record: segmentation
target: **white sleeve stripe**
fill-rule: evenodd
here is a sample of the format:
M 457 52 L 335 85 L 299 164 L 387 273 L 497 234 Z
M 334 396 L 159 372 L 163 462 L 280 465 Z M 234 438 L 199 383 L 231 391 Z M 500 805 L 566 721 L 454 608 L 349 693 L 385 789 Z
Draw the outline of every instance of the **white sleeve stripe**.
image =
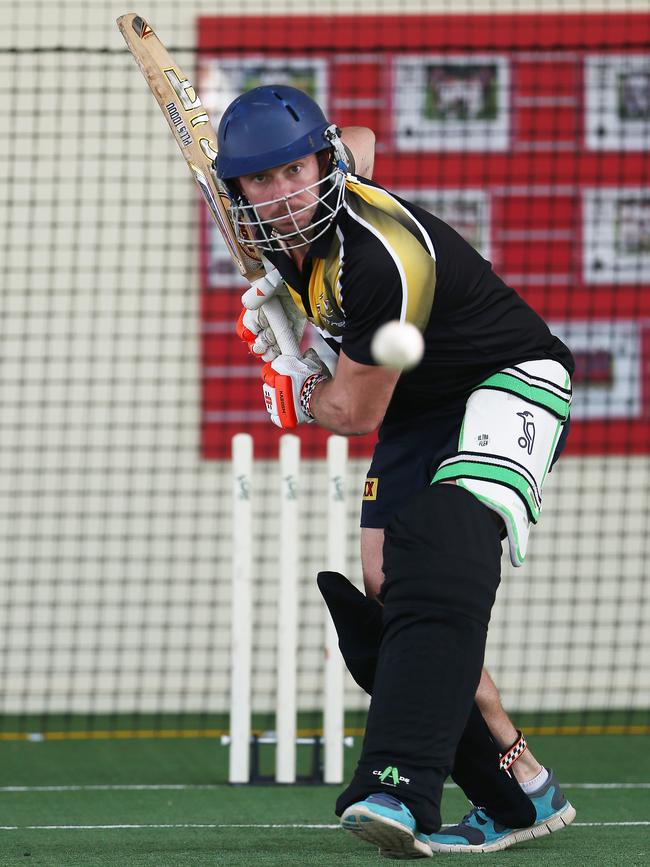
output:
M 313 323 L 311 323 L 313 327 L 324 339 L 341 344 L 343 339 L 342 335 L 334 335 L 317 325 Z
M 345 312 L 343 296 L 342 278 L 343 268 L 343 262 L 344 254 L 343 250 L 344 246 L 344 237 L 340 227 L 337 226 L 336 233 L 339 240 L 339 265 L 337 281 L 337 285 L 340 302 L 340 307 L 344 317 L 345 317 Z
M 346 210 L 351 217 L 362 225 L 382 243 L 393 260 L 398 271 L 402 288 L 402 301 L 400 313 L 400 321 L 405 322 L 408 305 L 408 288 L 405 274 L 400 260 L 397 254 L 383 236 L 370 224 L 355 213 L 349 206 L 347 202 L 343 202 Z

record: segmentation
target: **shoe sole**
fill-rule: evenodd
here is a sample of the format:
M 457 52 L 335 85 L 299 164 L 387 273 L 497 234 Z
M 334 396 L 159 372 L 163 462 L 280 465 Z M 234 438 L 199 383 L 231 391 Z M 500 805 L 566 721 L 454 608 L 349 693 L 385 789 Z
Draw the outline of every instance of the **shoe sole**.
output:
M 382 853 L 389 852 L 386 856 L 398 860 L 403 860 L 432 857 L 432 851 L 428 844 L 417 840 L 413 833 L 398 821 L 380 815 L 361 805 L 357 804 L 346 809 L 341 817 L 341 827 L 359 839 L 378 846 Z
M 521 842 L 537 839 L 563 829 L 575 819 L 576 813 L 575 809 L 568 801 L 565 808 L 547 819 L 527 828 L 517 830 L 497 841 L 483 846 L 456 844 L 445 845 L 433 842 L 429 844 L 433 853 L 484 853 L 502 850 Z M 384 857 L 393 857 L 389 854 Z

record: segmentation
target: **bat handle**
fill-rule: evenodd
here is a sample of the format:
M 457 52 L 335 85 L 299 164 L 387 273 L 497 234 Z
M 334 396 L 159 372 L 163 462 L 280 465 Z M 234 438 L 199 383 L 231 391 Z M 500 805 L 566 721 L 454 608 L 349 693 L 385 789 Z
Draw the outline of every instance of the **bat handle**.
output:
M 286 315 L 279 299 L 273 297 L 263 303 L 263 309 L 269 324 L 276 338 L 278 346 L 283 354 L 297 357 L 301 356 L 299 343 Z

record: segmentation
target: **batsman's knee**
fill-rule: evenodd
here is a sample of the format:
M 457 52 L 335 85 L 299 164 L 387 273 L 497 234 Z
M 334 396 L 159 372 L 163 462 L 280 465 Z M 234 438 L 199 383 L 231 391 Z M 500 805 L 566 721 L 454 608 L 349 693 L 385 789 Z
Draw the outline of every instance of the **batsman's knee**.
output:
M 412 499 L 398 514 L 385 531 L 384 554 L 385 581 L 382 587 L 381 597 L 387 609 L 440 610 L 474 619 L 487 626 L 500 578 L 501 543 L 499 529 L 489 510 L 467 491 L 452 485 L 432 485 Z

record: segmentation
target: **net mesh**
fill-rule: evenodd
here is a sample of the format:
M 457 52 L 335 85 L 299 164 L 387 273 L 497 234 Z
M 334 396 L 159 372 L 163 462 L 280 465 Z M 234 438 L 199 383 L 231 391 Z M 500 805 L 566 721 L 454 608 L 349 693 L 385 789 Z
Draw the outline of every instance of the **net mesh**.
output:
M 275 667 L 278 552 L 278 434 L 265 419 L 257 368 L 233 334 L 242 285 L 212 229 L 160 112 L 114 27 L 114 3 L 24 3 L 13 6 L 0 38 L 0 89 L 9 124 L 0 165 L 0 276 L 2 296 L 1 436 L 0 727 L 2 735 L 110 730 L 217 732 L 228 730 L 232 511 L 230 440 L 240 430 L 254 435 L 254 711 L 271 724 L 278 676 Z M 577 356 L 573 429 L 566 454 L 549 478 L 543 516 L 522 571 L 506 566 L 490 630 L 487 663 L 509 711 L 535 726 L 650 727 L 650 594 L 646 577 L 650 483 L 650 293 L 650 92 L 649 17 L 636 2 L 583 5 L 572 14 L 520 4 L 496 15 L 497 5 L 416 3 L 324 4 L 317 18 L 295 3 L 278 4 L 271 17 L 252 6 L 246 18 L 224 4 L 159 2 L 148 4 L 149 22 L 196 85 L 214 119 L 238 91 L 267 80 L 286 80 L 312 91 L 337 123 L 368 125 L 377 132 L 376 180 L 429 208 L 456 227 L 547 320 Z M 321 709 L 324 612 L 314 578 L 326 562 L 325 431 L 302 430 L 301 519 L 294 534 L 301 562 L 298 700 L 303 722 L 318 724 Z M 361 586 L 358 538 L 360 496 L 374 438 L 352 440 L 348 470 L 348 576 Z M 366 708 L 366 697 L 347 679 L 344 704 L 351 715 Z

